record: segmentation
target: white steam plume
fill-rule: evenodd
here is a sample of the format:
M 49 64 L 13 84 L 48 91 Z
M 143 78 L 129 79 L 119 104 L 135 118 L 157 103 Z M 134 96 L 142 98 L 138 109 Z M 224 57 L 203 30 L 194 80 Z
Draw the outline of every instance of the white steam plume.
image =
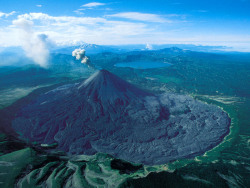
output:
M 153 49 L 152 45 L 147 43 L 146 46 L 146 50 L 153 50 Z
M 77 60 L 81 60 L 81 63 L 88 65 L 90 67 L 94 68 L 94 67 L 90 62 L 89 58 L 86 56 L 85 55 L 85 50 L 83 49 L 76 49 L 72 52 L 72 55 L 74 58 L 75 56 Z
M 13 24 L 19 28 L 20 29 L 20 33 L 21 45 L 23 49 L 25 52 L 26 56 L 30 58 L 36 63 L 43 67 L 46 67 L 48 62 L 49 55 L 49 51 L 47 48 L 46 42 L 47 36 L 43 34 L 42 35 L 38 35 L 32 30 L 33 24 L 33 22 L 24 18 L 20 18 L 18 19 L 13 21 Z

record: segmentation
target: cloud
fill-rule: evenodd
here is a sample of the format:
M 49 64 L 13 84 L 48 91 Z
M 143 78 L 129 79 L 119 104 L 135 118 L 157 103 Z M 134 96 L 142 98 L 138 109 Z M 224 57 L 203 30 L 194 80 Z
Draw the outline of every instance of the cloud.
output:
M 105 44 L 116 44 L 122 42 L 129 42 L 129 38 L 132 37 L 131 41 L 135 41 L 134 39 L 135 37 L 144 36 L 145 34 L 150 35 L 152 32 L 152 28 L 143 23 L 136 23 L 124 21 L 115 21 L 100 17 L 85 17 L 63 16 L 51 16 L 47 14 L 41 13 L 31 13 L 27 14 L 18 15 L 18 19 L 24 19 L 35 22 L 33 29 L 38 33 L 43 33 L 49 36 L 49 38 L 53 40 L 53 42 L 59 45 L 72 45 L 76 43 L 84 41 L 88 43 Z
M 83 17 L 65 16 L 51 16 L 47 14 L 43 13 L 31 13 L 27 14 L 19 15 L 18 18 L 23 18 L 29 20 L 38 20 L 43 22 L 43 24 L 61 25 L 66 24 L 76 25 L 77 24 L 86 24 L 93 25 L 98 23 L 102 23 L 106 21 L 106 19 L 99 17 Z
M 16 12 L 17 11 L 13 11 L 9 13 L 6 13 L 0 12 L 0 18 L 3 17 L 7 18 L 8 17 L 15 14 Z
M 105 5 L 105 3 L 95 2 L 90 2 L 92 3 L 88 3 L 81 6 L 82 7 L 93 8 L 94 7 L 101 6 Z
M 42 7 L 42 5 L 35 5 L 38 7 Z
M 151 14 L 136 12 L 121 12 L 123 13 L 111 14 L 113 15 L 108 15 L 108 17 L 113 17 L 122 18 L 138 21 L 151 22 L 166 23 L 170 23 L 173 21 L 169 20 L 168 20 L 161 16 L 156 14 Z
M 161 18 L 157 20 L 153 17 L 154 22 L 149 22 L 148 20 L 152 20 L 152 14 L 146 14 L 151 16 L 145 16 L 145 12 L 138 15 L 144 15 L 144 17 L 139 17 L 139 21 L 132 21 L 136 18 L 127 19 L 109 16 L 98 17 L 76 16 L 54 16 L 39 12 L 37 13 L 29 13 L 18 15 L 17 20 L 23 19 L 31 22 L 32 38 L 36 40 L 42 40 L 37 36 L 40 34 L 46 34 L 53 43 L 59 46 L 72 46 L 84 42 L 92 44 L 107 45 L 134 44 L 143 44 L 147 43 L 152 44 L 186 44 L 209 45 L 213 45 L 234 46 L 238 49 L 241 48 L 241 51 L 248 51 L 250 50 L 249 46 L 250 38 L 249 34 L 234 35 L 229 33 L 225 34 L 215 34 L 207 32 L 203 32 L 197 25 L 198 23 L 193 22 L 191 26 L 196 29 L 190 29 L 190 22 L 183 22 L 185 15 L 171 14 L 162 15 L 154 14 L 153 15 L 157 15 L 156 18 Z M 19 28 L 15 25 L 9 24 L 10 20 L 6 20 L 5 25 L 0 25 L 0 46 L 4 47 L 13 46 L 23 46 L 24 40 Z M 47 43 L 47 38 L 44 42 L 45 47 Z M 28 41 L 34 40 L 28 38 Z
M 72 12 L 75 12 L 77 14 L 82 15 L 85 13 L 81 12 L 86 9 L 78 9 Z
M 20 39 L 22 43 L 21 44 L 22 47 L 25 52 L 26 56 L 32 59 L 36 63 L 43 67 L 46 67 L 49 56 L 49 52 L 46 45 L 47 36 L 44 34 L 37 34 L 33 31 L 33 27 L 34 23 L 31 21 L 24 18 L 20 18 L 18 19 L 13 21 L 13 25 L 14 25 L 19 28 L 20 32 L 19 33 Z
M 81 15 L 85 13 L 81 12 L 87 9 L 93 9 L 93 8 L 106 5 L 105 3 L 93 2 L 90 3 L 88 3 L 81 6 L 81 7 L 83 7 L 76 10 L 72 12 L 76 12 L 74 13 Z

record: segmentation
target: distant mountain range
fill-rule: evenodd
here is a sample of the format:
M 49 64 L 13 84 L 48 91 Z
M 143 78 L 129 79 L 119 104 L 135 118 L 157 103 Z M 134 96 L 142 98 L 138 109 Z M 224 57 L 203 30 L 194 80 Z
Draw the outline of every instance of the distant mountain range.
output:
M 179 48 L 184 50 L 188 50 L 200 52 L 226 53 L 225 52 L 224 50 L 229 50 L 230 48 L 223 46 L 207 46 L 183 44 L 164 44 L 160 45 L 154 44 L 156 45 L 150 45 L 150 49 L 148 44 L 126 45 L 98 45 L 94 44 L 82 43 L 81 45 L 67 46 L 51 46 L 50 48 L 50 52 L 53 53 L 59 53 L 64 54 L 71 55 L 73 50 L 78 49 L 76 48 L 81 48 L 86 50 L 87 55 L 106 52 L 121 53 L 133 51 L 146 51 L 159 50 L 167 48 L 173 48 L 171 47 Z M 23 56 L 25 54 L 24 53 L 21 47 L 7 47 L 5 48 L 0 48 L 0 56 L 5 55 L 14 54 Z
M 150 45 L 150 49 L 147 45 L 140 44 L 136 45 L 101 45 L 89 44 L 85 43 L 85 44 L 74 46 L 65 47 L 52 50 L 52 52 L 59 53 L 67 54 L 71 54 L 73 50 L 77 48 L 81 48 L 85 49 L 87 54 L 103 53 L 104 52 L 122 53 L 132 51 L 146 51 L 159 50 L 167 48 L 179 48 L 184 50 L 188 50 L 202 52 L 224 52 L 222 51 L 229 48 L 222 46 L 198 46 L 194 45 L 176 44 L 153 45 Z

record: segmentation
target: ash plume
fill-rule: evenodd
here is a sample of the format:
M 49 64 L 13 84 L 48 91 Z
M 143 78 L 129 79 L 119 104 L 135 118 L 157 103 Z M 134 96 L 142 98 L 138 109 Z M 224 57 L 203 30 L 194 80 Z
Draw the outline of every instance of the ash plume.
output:
M 72 52 L 72 56 L 76 58 L 77 60 L 81 60 L 81 63 L 84 64 L 88 65 L 90 67 L 95 68 L 91 63 L 89 59 L 85 54 L 85 50 L 83 49 L 76 49 Z

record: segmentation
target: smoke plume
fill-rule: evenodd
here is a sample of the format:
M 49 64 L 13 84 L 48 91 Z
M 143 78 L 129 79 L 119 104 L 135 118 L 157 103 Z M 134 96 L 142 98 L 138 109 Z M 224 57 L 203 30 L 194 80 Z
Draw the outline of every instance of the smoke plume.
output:
M 33 22 L 29 20 L 23 18 L 19 18 L 19 19 L 13 21 L 13 24 L 19 28 L 20 29 L 20 33 L 21 45 L 23 49 L 25 52 L 26 56 L 30 58 L 36 63 L 43 67 L 46 67 L 47 65 L 48 60 L 49 56 L 49 51 L 47 48 L 46 42 L 47 38 L 47 35 L 44 34 L 38 35 L 34 32 L 32 28 L 33 26 Z
M 72 56 L 76 58 L 77 60 L 81 60 L 81 63 L 88 65 L 90 67 L 94 68 L 94 67 L 90 62 L 89 58 L 86 56 L 85 55 L 85 50 L 83 49 L 76 49 L 72 52 Z
M 146 44 L 146 50 L 153 50 L 153 48 L 151 44 Z

